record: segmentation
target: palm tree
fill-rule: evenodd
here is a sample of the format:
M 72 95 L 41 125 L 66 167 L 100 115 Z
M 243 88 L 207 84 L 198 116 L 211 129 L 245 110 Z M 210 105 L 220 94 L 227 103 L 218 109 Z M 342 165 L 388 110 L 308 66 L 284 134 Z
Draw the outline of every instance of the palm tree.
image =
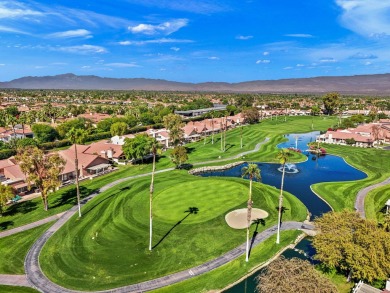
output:
M 252 199 L 252 183 L 253 179 L 257 180 L 255 179 L 261 180 L 260 170 L 257 164 L 250 164 L 246 167 L 242 168 L 242 177 L 248 176 L 250 181 L 249 194 L 249 196 L 247 204 L 247 235 L 246 256 L 246 260 L 248 263 L 249 259 L 249 230 L 251 223 L 251 219 Z
M 156 156 L 161 150 L 161 146 L 154 137 L 150 142 L 150 150 L 153 156 L 153 161 L 152 174 L 150 188 L 150 234 L 149 249 L 151 252 L 152 248 L 152 219 L 153 221 L 152 206 L 154 188 L 154 180 L 155 168 Z
M 280 192 L 279 200 L 278 213 L 278 223 L 277 236 L 276 243 L 279 244 L 280 242 L 280 233 L 281 219 L 283 200 L 283 188 L 284 184 L 285 168 L 286 163 L 288 162 L 291 155 L 290 151 L 287 149 L 281 149 L 278 153 L 276 157 L 282 165 L 282 176 Z
M 75 166 L 76 186 L 76 191 L 77 199 L 78 203 L 79 217 L 81 217 L 80 193 L 79 190 L 79 176 L 78 159 L 77 148 L 77 144 L 81 144 L 85 141 L 87 134 L 85 130 L 77 128 L 72 127 L 68 133 L 66 135 L 67 139 L 74 145 L 75 159 Z

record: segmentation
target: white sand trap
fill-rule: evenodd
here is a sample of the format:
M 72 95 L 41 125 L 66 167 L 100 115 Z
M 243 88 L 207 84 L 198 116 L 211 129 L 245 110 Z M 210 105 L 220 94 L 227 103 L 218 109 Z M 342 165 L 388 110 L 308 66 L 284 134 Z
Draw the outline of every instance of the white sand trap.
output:
M 225 217 L 225 219 L 227 223 L 231 228 L 238 229 L 242 229 L 247 228 L 247 209 L 245 208 L 243 209 L 238 209 L 228 213 Z M 267 218 L 269 214 L 265 211 L 261 209 L 253 208 L 251 212 L 251 220 L 262 219 Z

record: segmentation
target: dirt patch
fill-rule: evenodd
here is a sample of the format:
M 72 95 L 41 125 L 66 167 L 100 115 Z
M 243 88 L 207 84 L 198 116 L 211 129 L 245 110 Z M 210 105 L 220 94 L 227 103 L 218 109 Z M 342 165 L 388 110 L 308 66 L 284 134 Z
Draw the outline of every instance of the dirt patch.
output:
M 245 209 L 238 209 L 228 213 L 225 217 L 225 219 L 227 223 L 231 228 L 238 229 L 242 229 L 247 228 L 247 209 L 243 208 Z M 267 218 L 269 214 L 265 211 L 261 209 L 253 208 L 251 212 L 251 220 L 253 221 L 257 219 L 262 219 Z

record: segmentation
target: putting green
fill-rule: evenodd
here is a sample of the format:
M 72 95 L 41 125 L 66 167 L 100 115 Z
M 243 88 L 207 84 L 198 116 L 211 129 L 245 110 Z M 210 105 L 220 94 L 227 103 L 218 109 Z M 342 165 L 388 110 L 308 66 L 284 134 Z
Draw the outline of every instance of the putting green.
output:
M 112 288 L 156 278 L 198 265 L 219 256 L 245 242 L 245 233 L 230 228 L 225 221 L 225 214 L 231 210 L 245 207 L 249 189 L 249 181 L 238 178 L 201 178 L 178 171 L 159 174 L 155 179 L 155 188 L 153 208 L 153 252 L 148 251 L 149 237 L 149 193 L 150 177 L 141 177 L 121 184 L 100 194 L 82 209 L 82 218 L 78 218 L 77 214 L 50 238 L 40 254 L 40 265 L 46 276 L 56 283 L 68 288 L 83 290 L 94 291 Z M 258 232 L 276 223 L 277 217 L 278 192 L 275 188 L 256 183 L 253 187 L 253 197 L 254 205 L 270 212 L 270 217 L 266 219 L 265 226 L 260 226 Z M 284 204 L 288 208 L 283 220 L 296 219 L 305 219 L 307 210 L 300 201 L 286 194 Z M 184 213 L 190 207 L 197 207 L 200 211 L 196 214 Z M 251 226 L 252 234 L 256 226 Z
M 201 183 L 198 181 L 192 181 L 179 184 L 163 191 L 156 195 L 154 202 L 154 218 L 169 223 L 176 223 L 190 213 L 189 207 L 196 207 L 197 211 L 196 215 L 186 218 L 183 224 L 191 224 L 205 222 L 214 218 L 226 212 L 247 200 L 248 192 L 248 187 L 242 184 L 224 179 L 205 178 Z

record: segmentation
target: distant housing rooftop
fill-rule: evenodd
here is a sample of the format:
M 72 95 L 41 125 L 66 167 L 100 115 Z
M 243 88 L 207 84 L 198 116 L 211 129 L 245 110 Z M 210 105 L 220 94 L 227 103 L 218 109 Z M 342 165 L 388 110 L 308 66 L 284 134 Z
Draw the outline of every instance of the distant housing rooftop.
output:
M 198 109 L 194 110 L 180 111 L 175 111 L 175 115 L 176 114 L 188 117 L 193 117 L 200 116 L 206 113 L 213 111 L 222 111 L 226 110 L 227 105 L 215 105 L 214 107 L 210 108 Z

